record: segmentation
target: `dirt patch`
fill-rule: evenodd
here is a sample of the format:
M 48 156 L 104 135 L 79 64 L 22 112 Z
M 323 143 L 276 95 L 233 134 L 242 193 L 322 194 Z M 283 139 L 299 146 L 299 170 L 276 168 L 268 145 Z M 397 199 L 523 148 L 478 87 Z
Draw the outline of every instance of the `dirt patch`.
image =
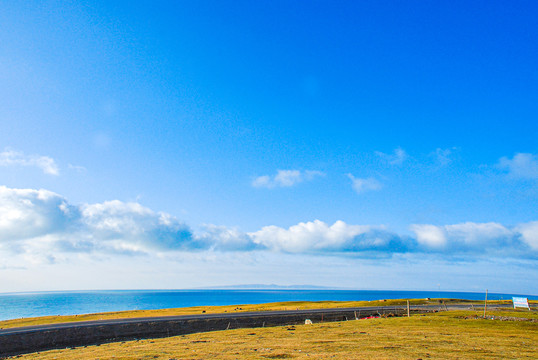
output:
M 262 355 L 262 357 L 270 359 L 284 359 L 291 358 L 295 357 L 295 356 L 288 354 L 272 354 L 270 355 Z

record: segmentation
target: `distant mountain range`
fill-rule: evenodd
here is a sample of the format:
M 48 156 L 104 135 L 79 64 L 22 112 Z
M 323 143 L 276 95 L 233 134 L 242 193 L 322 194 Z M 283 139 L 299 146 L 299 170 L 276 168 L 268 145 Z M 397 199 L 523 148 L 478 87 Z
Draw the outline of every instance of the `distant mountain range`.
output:
M 309 285 L 288 285 L 288 286 L 272 284 L 242 284 L 240 285 L 234 285 L 218 286 L 204 287 L 199 289 L 236 289 L 241 290 L 245 289 L 258 290 L 343 290 L 343 288 L 327 287 L 323 286 Z

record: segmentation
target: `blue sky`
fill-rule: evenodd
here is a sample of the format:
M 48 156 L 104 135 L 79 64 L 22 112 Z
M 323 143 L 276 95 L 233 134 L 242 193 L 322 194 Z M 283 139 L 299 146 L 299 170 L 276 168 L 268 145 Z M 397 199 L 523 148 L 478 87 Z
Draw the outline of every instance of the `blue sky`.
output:
M 0 2 L 0 273 L 0 291 L 125 288 L 182 288 L 252 283 L 305 284 L 376 289 L 433 289 L 513 292 L 537 294 L 538 260 L 538 52 L 535 2 L 440 2 L 309 1 L 83 2 Z

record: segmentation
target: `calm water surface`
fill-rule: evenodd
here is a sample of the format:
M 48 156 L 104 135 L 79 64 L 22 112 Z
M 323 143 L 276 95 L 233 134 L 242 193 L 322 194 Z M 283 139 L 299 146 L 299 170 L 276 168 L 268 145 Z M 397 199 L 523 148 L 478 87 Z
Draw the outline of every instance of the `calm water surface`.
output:
M 343 301 L 391 299 L 408 298 L 456 298 L 474 300 L 484 300 L 484 293 L 454 292 L 424 291 L 376 291 L 354 290 L 136 290 L 130 291 L 119 290 L 113 291 L 44 292 L 0 294 L 0 320 L 51 315 L 67 315 L 130 310 L 141 310 L 198 306 L 249 304 L 286 301 L 320 301 L 324 300 Z M 510 299 L 518 294 L 488 294 L 488 299 Z M 526 296 L 530 299 L 538 299 L 538 296 Z

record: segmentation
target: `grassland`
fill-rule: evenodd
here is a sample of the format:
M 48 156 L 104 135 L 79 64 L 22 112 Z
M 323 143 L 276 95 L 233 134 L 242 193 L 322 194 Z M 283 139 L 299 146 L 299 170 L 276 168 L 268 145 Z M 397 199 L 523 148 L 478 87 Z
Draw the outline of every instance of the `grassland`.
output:
M 20 356 L 19 359 L 55 359 L 59 360 L 74 359 L 165 359 L 332 359 L 485 359 L 538 359 L 538 311 L 509 310 L 488 311 L 486 320 L 482 318 L 483 311 L 451 311 L 397 318 L 384 318 L 268 328 L 240 329 L 188 335 L 159 339 L 132 341 L 45 352 Z M 189 313 L 234 311 L 271 310 L 287 307 L 287 309 L 329 307 L 327 303 L 287 303 L 226 307 L 176 309 L 172 311 L 184 311 Z M 364 303 L 336 303 L 334 307 L 364 306 Z M 385 305 L 396 305 L 399 301 L 381 303 Z M 141 316 L 140 312 L 120 314 Z M 152 311 L 148 316 L 162 315 Z M 372 301 L 369 305 L 378 305 Z
M 134 341 L 62 350 L 56 350 L 21 356 L 20 359 L 125 359 L 267 359 L 428 359 L 538 359 L 538 317 L 536 312 L 513 311 L 491 312 L 490 316 L 510 316 L 536 320 L 506 321 L 473 318 L 480 312 L 464 311 L 450 311 L 432 314 L 398 318 L 387 318 L 269 328 L 243 329 L 197 334 L 160 339 Z

